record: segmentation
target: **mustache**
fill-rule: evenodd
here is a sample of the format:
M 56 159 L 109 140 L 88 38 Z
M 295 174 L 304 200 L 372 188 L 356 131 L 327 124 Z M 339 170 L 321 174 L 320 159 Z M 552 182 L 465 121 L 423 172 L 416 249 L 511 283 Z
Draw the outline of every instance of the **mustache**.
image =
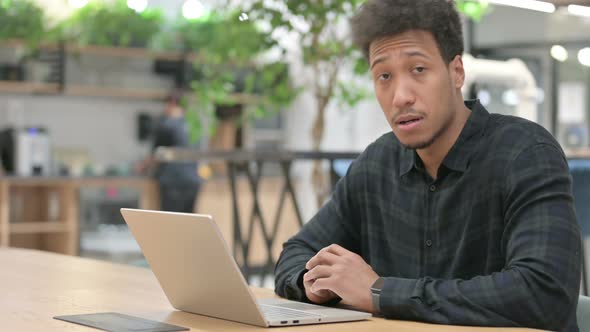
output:
M 412 116 L 416 116 L 424 118 L 426 117 L 426 114 L 422 112 L 420 112 L 412 108 L 408 108 L 398 112 L 398 113 L 394 115 L 392 119 L 393 119 L 394 123 L 397 122 L 397 121 L 400 117 L 409 115 Z

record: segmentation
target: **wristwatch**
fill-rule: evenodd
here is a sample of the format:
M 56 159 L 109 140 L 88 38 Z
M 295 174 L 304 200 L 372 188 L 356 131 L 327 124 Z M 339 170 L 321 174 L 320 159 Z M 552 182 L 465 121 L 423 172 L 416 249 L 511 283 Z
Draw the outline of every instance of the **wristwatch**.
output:
M 376 314 L 380 313 L 380 297 L 382 289 L 384 285 L 384 279 L 380 277 L 374 282 L 374 283 L 371 287 L 371 291 L 372 301 L 374 312 Z

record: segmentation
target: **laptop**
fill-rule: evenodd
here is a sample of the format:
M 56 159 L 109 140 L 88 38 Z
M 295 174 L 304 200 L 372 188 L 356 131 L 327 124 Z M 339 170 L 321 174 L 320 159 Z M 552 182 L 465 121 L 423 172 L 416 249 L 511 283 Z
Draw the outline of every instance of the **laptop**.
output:
M 128 209 L 120 209 L 124 218 L 162 288 L 172 306 L 176 309 L 192 313 L 264 327 L 315 324 L 364 320 L 371 317 L 371 313 L 322 306 L 281 299 L 256 299 L 250 289 L 212 217 L 207 215 Z

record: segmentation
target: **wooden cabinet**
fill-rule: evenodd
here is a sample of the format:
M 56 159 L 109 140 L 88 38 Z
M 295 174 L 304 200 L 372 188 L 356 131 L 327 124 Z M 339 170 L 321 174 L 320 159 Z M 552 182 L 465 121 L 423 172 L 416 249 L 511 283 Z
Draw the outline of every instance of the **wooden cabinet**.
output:
M 125 187 L 136 188 L 140 193 L 139 207 L 147 209 L 158 209 L 159 202 L 157 185 L 152 179 L 144 178 L 91 178 L 83 179 L 61 178 L 16 178 L 6 177 L 0 179 L 0 247 L 14 247 L 33 248 L 72 255 L 77 255 L 79 251 L 79 209 L 78 190 L 82 187 Z

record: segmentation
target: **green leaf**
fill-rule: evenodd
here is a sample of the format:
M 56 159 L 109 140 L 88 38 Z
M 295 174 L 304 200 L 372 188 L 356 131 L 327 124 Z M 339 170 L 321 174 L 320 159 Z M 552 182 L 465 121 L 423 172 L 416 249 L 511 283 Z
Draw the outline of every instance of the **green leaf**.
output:
M 482 2 L 471 0 L 455 0 L 456 8 L 457 6 L 458 11 L 462 13 L 467 17 L 477 22 L 478 22 L 482 19 L 484 15 L 488 13 L 489 5 L 487 2 Z
M 349 19 L 364 0 L 284 0 L 284 7 L 281 11 L 269 6 L 265 0 L 255 0 L 241 8 L 258 21 L 262 21 L 274 29 L 285 28 L 298 40 L 301 47 L 299 62 L 303 63 L 308 69 L 323 71 L 326 67 L 336 63 L 349 63 L 353 65 L 355 74 L 365 77 L 369 74 L 368 64 L 362 53 L 351 45 L 350 36 L 333 36 L 331 30 L 338 29 L 334 26 Z M 273 77 L 283 77 L 266 67 L 260 83 L 269 91 L 268 95 L 269 104 L 275 105 L 292 101 L 304 88 L 309 90 L 315 96 L 321 95 L 327 97 L 329 102 L 334 100 L 341 104 L 352 106 L 370 95 L 368 91 L 355 86 L 350 86 L 348 82 L 339 81 L 333 82 L 319 78 L 321 73 L 316 73 L 314 82 L 304 87 L 294 87 L 280 79 L 269 84 Z M 310 30 L 296 29 L 289 23 L 296 20 L 309 27 Z M 267 34 L 273 38 L 273 30 Z M 282 50 L 282 54 L 288 54 L 286 50 Z
M 128 7 L 125 0 L 116 0 L 112 2 L 105 2 L 91 1 L 85 6 L 75 11 L 67 20 L 62 23 L 60 28 L 64 35 L 65 39 L 82 44 L 91 44 L 105 46 L 124 46 L 145 47 L 149 46 L 160 31 L 164 23 L 164 16 L 162 11 L 158 9 L 147 9 L 142 13 L 138 13 Z
M 25 41 L 29 47 L 35 48 L 44 37 L 47 28 L 45 25 L 46 18 L 43 10 L 34 2 L 30 0 L 20 0 L 16 1 L 8 0 L 2 0 L 0 3 L 0 40 L 13 39 L 21 39 Z

